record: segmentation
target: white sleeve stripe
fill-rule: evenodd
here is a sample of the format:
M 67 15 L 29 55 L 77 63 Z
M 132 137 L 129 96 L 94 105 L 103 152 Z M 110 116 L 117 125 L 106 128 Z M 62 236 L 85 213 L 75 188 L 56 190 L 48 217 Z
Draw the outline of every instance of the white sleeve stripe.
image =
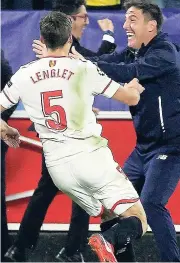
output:
M 11 100 L 4 90 L 2 90 L 2 91 L 6 97 L 10 102 L 10 103 L 15 104 L 17 104 Z
M 105 93 L 105 92 L 111 84 L 112 82 L 112 78 L 110 81 L 101 93 L 101 94 Z
M 114 43 L 115 41 L 114 37 L 113 37 L 109 35 L 105 34 L 103 37 L 103 40 L 107 41 L 111 43 Z

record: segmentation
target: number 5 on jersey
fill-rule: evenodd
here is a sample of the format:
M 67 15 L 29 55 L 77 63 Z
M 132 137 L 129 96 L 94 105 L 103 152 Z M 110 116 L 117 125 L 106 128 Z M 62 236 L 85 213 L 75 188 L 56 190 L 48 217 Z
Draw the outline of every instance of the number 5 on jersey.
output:
M 62 106 L 58 105 L 52 105 L 51 107 L 51 103 L 50 103 L 52 99 L 54 100 L 56 99 L 63 98 L 63 95 L 62 90 L 57 90 L 55 91 L 41 92 L 42 109 L 44 116 L 48 118 L 49 116 L 49 119 L 46 119 L 45 123 L 48 128 L 51 129 L 55 130 L 64 131 L 67 127 L 66 115 L 65 111 Z M 52 114 L 55 114 L 56 116 L 56 121 L 53 117 Z

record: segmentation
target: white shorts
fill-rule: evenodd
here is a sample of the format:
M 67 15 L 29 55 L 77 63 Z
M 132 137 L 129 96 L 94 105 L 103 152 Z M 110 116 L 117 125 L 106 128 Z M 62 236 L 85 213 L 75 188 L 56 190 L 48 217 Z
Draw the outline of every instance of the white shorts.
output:
M 100 148 L 90 153 L 81 153 L 76 155 L 76 157 L 67 162 L 67 158 L 65 163 L 62 162 L 58 165 L 47 168 L 56 186 L 69 196 L 87 212 L 90 216 L 99 216 L 103 213 L 103 209 L 114 212 L 117 216 L 121 214 L 133 205 L 139 200 L 139 196 L 131 183 L 118 165 L 114 160 L 111 152 L 108 147 Z

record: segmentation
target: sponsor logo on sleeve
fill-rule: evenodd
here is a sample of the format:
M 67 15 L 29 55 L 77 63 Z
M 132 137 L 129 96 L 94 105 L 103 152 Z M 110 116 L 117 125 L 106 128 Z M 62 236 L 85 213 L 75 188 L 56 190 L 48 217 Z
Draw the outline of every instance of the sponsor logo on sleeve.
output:
M 10 88 L 13 84 L 11 81 L 8 81 L 7 86 Z

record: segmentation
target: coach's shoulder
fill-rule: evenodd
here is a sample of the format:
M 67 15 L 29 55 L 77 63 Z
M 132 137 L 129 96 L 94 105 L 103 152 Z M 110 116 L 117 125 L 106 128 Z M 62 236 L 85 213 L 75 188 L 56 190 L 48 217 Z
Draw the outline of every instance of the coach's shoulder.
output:
M 169 62 L 174 63 L 176 61 L 177 57 L 177 51 L 175 45 L 171 42 L 166 40 L 162 41 L 164 40 L 156 42 L 152 45 L 150 50 L 149 50 L 152 55 L 162 59 Z

